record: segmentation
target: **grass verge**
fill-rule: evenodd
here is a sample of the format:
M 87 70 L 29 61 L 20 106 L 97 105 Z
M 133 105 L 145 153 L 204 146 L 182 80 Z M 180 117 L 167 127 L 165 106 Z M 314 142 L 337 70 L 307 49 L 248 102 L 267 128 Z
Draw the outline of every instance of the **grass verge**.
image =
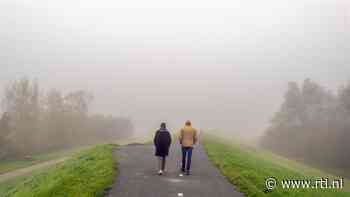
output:
M 350 196 L 350 193 L 344 191 L 349 189 L 347 188 L 342 190 L 328 189 L 284 189 L 279 184 L 276 189 L 271 191 L 266 189 L 265 181 L 272 176 L 278 180 L 292 179 L 295 180 L 316 180 L 325 177 L 332 179 L 336 178 L 335 176 L 329 175 L 318 170 L 278 156 L 271 153 L 243 147 L 235 143 L 225 141 L 215 137 L 209 136 L 205 136 L 203 141 L 204 146 L 209 158 L 213 163 L 230 182 L 237 187 L 237 189 L 249 197 L 262 197 L 266 196 L 277 197 L 283 196 L 292 197 L 297 197 L 301 196 L 310 197 L 332 197 L 337 196 L 341 197 Z M 349 181 L 345 180 L 345 188 L 348 182 Z
M 93 148 L 79 152 L 66 161 L 54 167 L 49 168 L 36 173 L 32 176 L 24 179 L 15 180 L 2 187 L 4 193 L 0 194 L 0 196 L 7 197 L 54 197 L 89 197 L 104 196 L 104 190 L 112 184 L 116 173 L 115 162 L 113 155 L 114 145 L 100 145 Z
M 69 156 L 71 156 L 76 153 L 84 149 L 88 149 L 85 146 L 83 147 L 69 149 L 65 149 L 57 151 L 53 151 L 45 153 L 34 155 L 29 158 L 25 159 L 19 159 L 13 160 L 15 159 L 9 160 L 4 160 L 0 161 L 0 174 L 2 174 L 13 171 L 19 169 L 28 167 L 41 163 L 48 161 L 57 159 Z

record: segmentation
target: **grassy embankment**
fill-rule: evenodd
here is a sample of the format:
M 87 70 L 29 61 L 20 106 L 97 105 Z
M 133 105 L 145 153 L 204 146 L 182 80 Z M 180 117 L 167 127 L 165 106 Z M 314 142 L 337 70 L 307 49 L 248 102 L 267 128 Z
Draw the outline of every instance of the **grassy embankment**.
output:
M 5 160 L 0 161 L 0 175 L 9 172 L 19 169 L 28 167 L 41 163 L 52 160 L 54 160 L 70 156 L 82 150 L 88 148 L 86 147 L 79 147 L 81 148 L 65 149 L 57 151 L 48 152 L 35 155 L 34 155 L 29 158 Z
M 5 197 L 52 197 L 50 196 L 88 197 L 103 196 L 104 192 L 104 189 L 111 185 L 116 174 L 115 163 L 113 156 L 113 145 L 100 145 L 93 148 L 79 152 L 61 164 L 49 168 L 34 172 L 32 176 L 26 178 L 20 177 L 0 185 L 0 196 Z
M 251 197 L 269 196 L 274 197 L 286 196 L 291 197 L 332 197 L 337 196 L 341 197 L 346 196 L 350 196 L 350 193 L 344 191 L 344 190 L 349 191 L 349 187 L 347 186 L 348 180 L 345 180 L 345 189 L 341 190 L 329 189 L 282 189 L 282 185 L 278 185 L 276 190 L 266 190 L 265 182 L 267 178 L 273 177 L 279 180 L 291 179 L 302 180 L 316 180 L 322 178 L 328 178 L 333 179 L 337 177 L 328 174 L 321 171 L 273 154 L 268 152 L 258 150 L 254 148 L 245 147 L 234 142 L 225 140 L 210 136 L 205 136 L 204 141 L 204 146 L 210 159 L 218 168 L 224 176 L 226 176 L 231 183 L 236 186 L 239 191 L 243 192 L 246 196 Z

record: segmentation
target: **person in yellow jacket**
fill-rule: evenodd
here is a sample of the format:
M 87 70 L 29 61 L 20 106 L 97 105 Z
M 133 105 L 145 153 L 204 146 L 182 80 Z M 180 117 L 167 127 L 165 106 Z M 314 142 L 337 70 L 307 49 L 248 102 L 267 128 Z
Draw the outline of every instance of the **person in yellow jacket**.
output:
M 196 129 L 192 127 L 191 121 L 186 121 L 185 126 L 185 127 L 181 129 L 179 136 L 179 141 L 182 146 L 182 166 L 181 170 L 187 174 L 185 175 L 190 175 L 191 163 L 193 147 L 193 145 L 197 143 L 198 140 L 197 135 L 197 131 Z

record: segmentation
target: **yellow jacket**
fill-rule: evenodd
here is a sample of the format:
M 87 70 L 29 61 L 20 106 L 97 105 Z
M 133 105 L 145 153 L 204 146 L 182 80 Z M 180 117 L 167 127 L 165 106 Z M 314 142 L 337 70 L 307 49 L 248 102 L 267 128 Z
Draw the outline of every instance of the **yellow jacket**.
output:
M 184 147 L 193 147 L 193 146 L 197 141 L 198 140 L 197 135 L 197 130 L 195 129 L 191 126 L 185 126 L 185 127 L 181 129 L 179 136 L 179 140 L 181 145 Z

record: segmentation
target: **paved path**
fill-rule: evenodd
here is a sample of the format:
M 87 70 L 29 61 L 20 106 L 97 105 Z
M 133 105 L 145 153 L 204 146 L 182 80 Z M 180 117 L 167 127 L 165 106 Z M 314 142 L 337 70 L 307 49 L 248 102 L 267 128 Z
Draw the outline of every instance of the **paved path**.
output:
M 180 196 L 189 197 L 243 197 L 243 194 L 236 192 L 234 188 L 219 172 L 208 160 L 207 156 L 201 147 L 195 147 L 193 155 L 193 167 L 191 176 L 180 176 L 180 161 L 181 157 L 180 148 L 178 145 L 172 147 L 170 155 L 168 159 L 168 174 L 161 176 L 157 175 L 156 166 L 157 168 L 157 161 L 154 155 L 154 148 L 150 145 L 135 145 L 133 146 L 126 146 L 116 151 L 115 154 L 119 161 L 119 174 L 116 182 L 108 195 L 110 197 L 176 197 Z
M 64 157 L 66 158 L 56 159 L 58 160 L 52 160 L 44 162 L 30 166 L 31 167 L 22 168 L 12 171 L 5 173 L 0 175 L 0 183 L 19 176 L 31 174 L 33 171 L 47 167 L 52 166 L 56 164 L 60 163 L 66 160 L 68 158 Z

